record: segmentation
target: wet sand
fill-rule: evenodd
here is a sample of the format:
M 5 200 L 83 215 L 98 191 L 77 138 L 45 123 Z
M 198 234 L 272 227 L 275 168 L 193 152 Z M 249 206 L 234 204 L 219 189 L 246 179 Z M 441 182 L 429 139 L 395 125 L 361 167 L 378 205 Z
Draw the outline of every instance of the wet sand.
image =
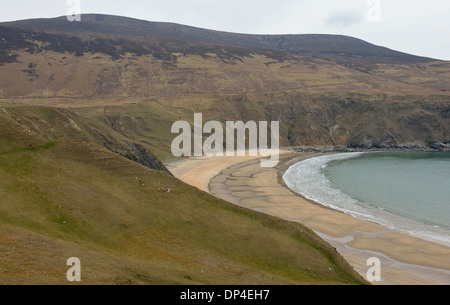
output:
M 381 282 L 372 282 L 376 284 L 403 284 L 407 285 L 426 284 L 450 284 L 450 248 L 446 246 L 392 230 L 375 223 L 361 220 L 306 199 L 287 188 L 281 178 L 285 170 L 294 163 L 306 158 L 317 156 L 319 154 L 296 153 L 288 151 L 281 151 L 280 162 L 276 168 L 262 168 L 257 157 L 199 157 L 180 160 L 166 164 L 174 175 L 181 180 L 223 199 L 238 205 L 287 220 L 298 222 L 313 230 L 334 247 L 364 277 L 371 266 L 367 266 L 367 260 L 371 257 L 378 257 L 381 262 Z

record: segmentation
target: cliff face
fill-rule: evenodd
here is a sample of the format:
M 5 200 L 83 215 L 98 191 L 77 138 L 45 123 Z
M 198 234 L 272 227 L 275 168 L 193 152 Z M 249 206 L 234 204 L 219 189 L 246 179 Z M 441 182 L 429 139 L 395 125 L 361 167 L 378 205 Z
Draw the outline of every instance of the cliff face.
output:
M 305 98 L 299 97 L 293 97 L 290 103 L 271 107 L 270 111 L 277 116 L 285 123 L 283 132 L 290 145 L 323 146 L 341 146 L 355 148 L 378 148 L 383 149 L 400 148 L 423 149 L 429 147 L 445 149 L 450 142 L 450 105 L 447 98 L 433 97 L 426 99 L 422 97 L 404 97 L 400 96 L 392 97 L 383 96 L 345 95 L 324 95 Z
M 133 143 L 130 145 L 131 149 L 131 150 L 124 155 L 126 157 L 129 159 L 134 161 L 142 165 L 155 170 L 165 171 L 172 175 L 170 172 L 161 161 L 160 161 L 151 153 L 141 145 L 139 144 Z

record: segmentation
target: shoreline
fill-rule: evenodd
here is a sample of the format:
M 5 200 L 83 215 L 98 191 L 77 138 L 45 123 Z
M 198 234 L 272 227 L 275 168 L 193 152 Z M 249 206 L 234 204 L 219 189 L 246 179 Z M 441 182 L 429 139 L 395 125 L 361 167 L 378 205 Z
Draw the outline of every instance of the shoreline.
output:
M 283 171 L 279 171 L 279 177 L 278 182 L 303 198 L 308 201 L 322 205 L 343 213 L 365 221 L 375 223 L 388 228 L 395 232 L 401 233 L 443 245 L 450 248 L 449 232 L 434 226 L 433 224 L 426 224 L 417 222 L 417 221 L 398 214 L 392 214 L 383 210 L 379 211 L 369 207 L 365 210 L 348 208 L 340 206 L 338 201 L 333 202 L 333 200 L 328 201 L 320 198 L 316 200 L 312 197 L 295 192 L 294 189 L 289 186 L 290 180 L 285 181 L 285 174 L 288 169 L 298 162 L 290 162 L 289 166 L 283 168 Z M 345 160 L 360 156 L 360 155 L 344 157 L 345 153 L 330 153 L 317 155 L 312 158 L 321 157 L 326 157 L 325 163 L 336 160 Z M 356 152 L 362 154 L 387 153 L 383 151 L 378 151 L 376 152 Z M 403 152 L 406 153 L 414 153 L 412 152 Z M 420 152 L 423 153 L 431 153 L 429 152 Z M 435 153 L 443 153 L 441 152 L 432 152 Z
M 370 267 L 365 264 L 370 257 L 378 257 L 381 262 L 381 282 L 373 284 L 450 284 L 450 248 L 440 244 L 390 229 L 376 223 L 359 219 L 305 198 L 289 189 L 283 180 L 283 173 L 293 164 L 304 159 L 331 153 L 333 152 L 296 152 L 292 150 L 282 150 L 280 154 L 280 163 L 274 168 L 260 168 L 259 157 L 204 157 L 190 158 L 166 164 L 177 178 L 210 193 L 215 196 L 238 205 L 290 221 L 296 221 L 311 229 L 323 239 L 333 246 L 352 266 L 359 273 L 366 278 L 366 273 Z

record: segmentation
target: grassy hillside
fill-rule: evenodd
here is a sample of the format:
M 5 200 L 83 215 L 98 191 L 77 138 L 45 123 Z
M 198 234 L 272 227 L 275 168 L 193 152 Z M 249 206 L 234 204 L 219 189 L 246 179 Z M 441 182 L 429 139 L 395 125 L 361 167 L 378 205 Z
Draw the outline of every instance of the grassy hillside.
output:
M 0 140 L 0 284 L 66 284 L 67 258 L 75 256 L 82 260 L 82 284 L 303 284 L 355 284 L 364 282 L 333 248 L 303 226 L 237 207 L 182 183 L 165 172 L 148 169 L 94 143 L 60 136 L 49 142 L 44 130 L 33 129 L 17 121 L 17 109 L 3 108 L 0 112 L 0 129 L 2 133 Z M 30 107 L 21 109 L 22 120 L 42 118 L 42 109 Z M 72 133 L 70 126 L 65 132 Z M 48 121 L 48 129 L 53 123 Z
M 83 22 L 68 22 L 66 17 L 17 21 L 0 24 L 0 75 L 9 75 L 6 79 L 0 79 L 5 85 L 0 95 L 4 98 L 32 97 L 105 98 L 162 96 L 201 94 L 236 94 L 287 90 L 373 93 L 402 93 L 406 92 L 424 95 L 435 94 L 450 90 L 448 79 L 450 68 L 449 63 L 393 51 L 355 38 L 336 35 L 248 35 L 220 32 L 167 23 L 158 23 L 113 16 L 83 14 Z
M 446 96 L 404 96 L 333 93 L 313 94 L 304 94 L 292 92 L 278 92 L 274 93 L 235 95 L 200 95 L 180 97 L 168 97 L 150 98 L 126 102 L 122 101 L 112 102 L 108 105 L 105 101 L 88 101 L 77 106 L 60 108 L 40 106 L 35 106 L 31 114 L 28 107 L 12 106 L 8 111 L 14 119 L 45 136 L 49 142 L 60 136 L 78 140 L 93 142 L 135 161 L 141 154 L 134 147 L 135 143 L 147 151 L 148 158 L 140 157 L 139 161 L 142 165 L 153 154 L 163 161 L 172 160 L 171 143 L 176 136 L 170 133 L 172 124 L 178 120 L 186 120 L 193 126 L 193 112 L 203 112 L 204 122 L 213 119 L 221 122 L 243 120 L 268 121 L 275 120 L 280 122 L 280 146 L 331 146 L 388 149 L 396 148 L 413 149 L 448 149 L 450 142 L 450 102 Z M 153 165 L 157 166 L 159 162 L 155 161 Z
M 170 159 L 171 125 L 180 118 L 192 122 L 194 112 L 202 112 L 205 119 L 224 121 L 280 120 L 281 146 L 332 146 L 377 148 L 448 148 L 450 144 L 449 110 L 450 106 L 450 63 L 400 53 L 349 37 L 328 35 L 244 35 L 211 31 L 171 24 L 149 22 L 113 16 L 85 15 L 81 23 L 70 23 L 64 18 L 22 21 L 0 24 L 0 103 L 7 105 L 21 104 L 62 107 L 67 110 L 90 140 L 134 160 L 141 147 L 155 154 L 163 160 Z M 95 128 L 82 123 L 83 117 L 95 122 Z

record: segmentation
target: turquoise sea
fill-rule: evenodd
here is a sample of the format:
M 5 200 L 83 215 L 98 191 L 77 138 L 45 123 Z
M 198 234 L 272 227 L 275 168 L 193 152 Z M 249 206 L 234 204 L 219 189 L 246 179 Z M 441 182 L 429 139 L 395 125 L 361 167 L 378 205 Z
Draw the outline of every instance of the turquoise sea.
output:
M 376 153 L 346 153 L 322 156 L 305 160 L 295 164 L 288 169 L 283 177 L 287 185 L 294 191 L 306 197 L 322 204 L 362 219 L 373 221 L 399 231 L 405 232 L 448 245 L 450 244 L 450 153 L 398 152 L 378 152 Z

